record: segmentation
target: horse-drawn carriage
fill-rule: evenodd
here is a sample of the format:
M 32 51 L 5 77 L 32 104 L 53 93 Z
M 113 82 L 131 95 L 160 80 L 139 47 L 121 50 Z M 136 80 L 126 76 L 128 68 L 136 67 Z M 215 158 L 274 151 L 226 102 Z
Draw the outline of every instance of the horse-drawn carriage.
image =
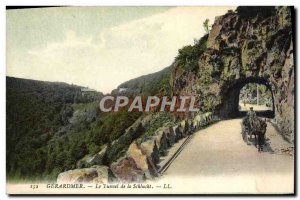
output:
M 251 141 L 257 147 L 259 152 L 262 151 L 263 151 L 263 147 L 265 143 L 265 136 L 267 124 L 266 125 L 266 120 L 256 117 L 252 119 L 251 120 L 248 116 L 244 118 L 243 117 L 242 126 L 242 137 L 245 142 L 249 145 L 251 144 Z M 251 137 L 255 136 L 254 137 L 254 138 Z

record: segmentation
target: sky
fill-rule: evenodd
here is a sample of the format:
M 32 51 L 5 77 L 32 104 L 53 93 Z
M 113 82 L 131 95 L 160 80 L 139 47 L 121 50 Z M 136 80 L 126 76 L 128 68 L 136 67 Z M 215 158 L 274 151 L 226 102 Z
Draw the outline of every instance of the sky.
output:
M 235 7 L 58 7 L 49 8 L 7 10 L 6 15 L 6 71 L 7 76 L 47 81 L 59 81 L 91 88 L 102 92 L 108 93 L 122 83 L 133 78 L 158 71 L 172 64 L 180 48 L 194 43 L 194 39 L 199 39 L 206 33 L 202 25 L 206 18 L 213 24 L 215 17 L 225 14 L 230 9 L 235 10 Z

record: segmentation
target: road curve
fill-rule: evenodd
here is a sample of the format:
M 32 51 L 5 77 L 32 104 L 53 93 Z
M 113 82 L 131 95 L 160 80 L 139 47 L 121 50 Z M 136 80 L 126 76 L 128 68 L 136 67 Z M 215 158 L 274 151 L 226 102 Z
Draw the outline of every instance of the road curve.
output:
M 189 143 L 172 163 L 160 179 L 159 182 L 171 184 L 175 193 L 239 193 L 243 194 L 262 193 L 275 193 L 279 194 L 286 193 L 293 193 L 294 187 L 294 161 L 293 156 L 282 154 L 267 152 L 259 153 L 255 147 L 247 145 L 243 142 L 241 135 L 241 119 L 221 121 L 203 130 L 197 132 Z M 269 122 L 266 135 L 269 144 L 267 150 L 287 147 L 291 145 L 283 140 Z

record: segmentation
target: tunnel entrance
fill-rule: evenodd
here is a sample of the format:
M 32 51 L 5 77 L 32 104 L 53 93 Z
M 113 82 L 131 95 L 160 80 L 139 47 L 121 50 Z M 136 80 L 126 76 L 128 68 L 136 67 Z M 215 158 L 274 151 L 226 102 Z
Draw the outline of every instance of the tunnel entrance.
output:
M 232 118 L 237 118 L 245 116 L 250 108 L 251 106 L 257 112 L 257 116 L 269 118 L 273 118 L 275 114 L 274 109 L 275 108 L 273 95 L 270 83 L 266 79 L 258 77 L 250 77 L 252 78 L 237 79 L 226 85 L 226 87 L 223 92 L 222 105 L 220 111 L 220 117 L 225 119 Z

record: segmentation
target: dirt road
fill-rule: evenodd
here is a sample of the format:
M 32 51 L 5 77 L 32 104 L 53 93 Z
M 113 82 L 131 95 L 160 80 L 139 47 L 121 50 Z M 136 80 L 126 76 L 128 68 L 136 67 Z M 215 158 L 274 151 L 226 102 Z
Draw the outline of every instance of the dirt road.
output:
M 264 105 L 248 104 L 244 105 L 243 103 L 239 103 L 240 109 L 240 111 L 249 111 L 251 106 L 252 108 L 253 106 L 253 110 L 256 111 L 271 110 L 273 109 L 270 107 L 268 107 Z
M 294 160 L 293 156 L 283 153 L 279 150 L 292 146 L 288 142 L 284 141 L 269 122 L 266 135 L 268 145 L 264 148 L 266 152 L 259 153 L 254 146 L 250 146 L 244 143 L 241 136 L 241 119 L 235 119 L 233 120 L 221 121 L 209 127 L 194 134 L 193 138 L 160 179 L 159 182 L 164 183 L 171 183 L 171 187 L 180 193 L 280 193 L 293 193 L 294 184 Z

